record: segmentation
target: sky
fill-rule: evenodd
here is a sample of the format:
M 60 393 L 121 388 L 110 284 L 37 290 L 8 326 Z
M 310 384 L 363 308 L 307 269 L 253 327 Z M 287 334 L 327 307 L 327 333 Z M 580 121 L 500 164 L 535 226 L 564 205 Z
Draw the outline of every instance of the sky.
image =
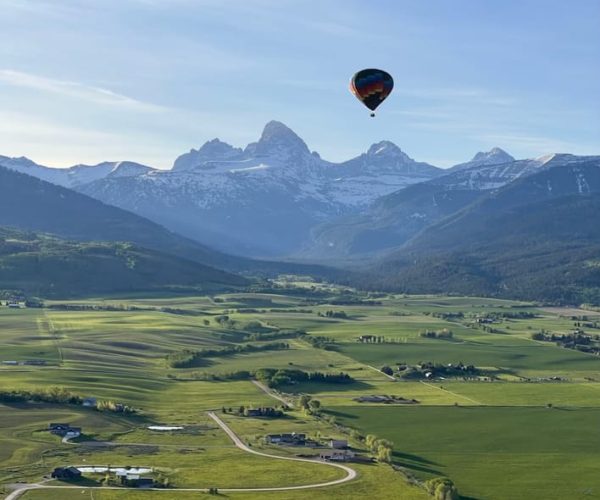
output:
M 58 167 L 128 159 L 159 168 L 170 168 L 177 156 L 215 137 L 240 147 L 258 139 L 266 122 L 275 118 L 289 126 L 326 160 L 342 161 L 363 153 L 374 141 L 392 140 L 413 158 L 443 167 L 469 160 L 476 152 L 499 146 L 518 158 L 530 158 L 553 152 L 600 155 L 600 0 L 505 0 L 496 2 L 475 0 L 159 0 L 0 0 L 0 156 L 26 156 L 41 164 Z M 351 74 L 366 67 L 384 68 L 395 77 L 395 90 L 373 118 L 347 88 Z

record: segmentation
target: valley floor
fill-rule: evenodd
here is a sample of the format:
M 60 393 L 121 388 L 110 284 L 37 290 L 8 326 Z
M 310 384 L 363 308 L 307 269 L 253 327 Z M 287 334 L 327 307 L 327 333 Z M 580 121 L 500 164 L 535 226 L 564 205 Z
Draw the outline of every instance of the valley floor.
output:
M 534 331 L 568 334 L 579 327 L 592 337 L 600 332 L 600 315 L 577 309 L 538 309 L 531 304 L 469 297 L 370 295 L 312 283 L 286 283 L 278 293 L 242 293 L 195 297 L 105 298 L 48 302 L 43 309 L 0 309 L 0 391 L 42 391 L 59 386 L 80 395 L 136 408 L 134 415 L 64 404 L 4 400 L 0 405 L 0 494 L 9 495 L 12 487 L 42 481 L 55 467 L 71 465 L 150 466 L 156 477 L 169 480 L 169 491 L 150 491 L 107 489 L 104 474 L 89 474 L 73 488 L 34 489 L 24 492 L 19 498 L 34 499 L 208 498 L 214 495 L 182 490 L 218 488 L 226 498 L 306 499 L 306 490 L 230 492 L 225 489 L 301 487 L 318 483 L 340 483 L 309 490 L 313 498 L 428 498 L 423 482 L 434 477 L 449 476 L 465 499 L 600 498 L 600 356 L 532 338 Z M 252 372 L 263 368 L 349 374 L 349 384 L 319 381 L 282 383 L 272 388 L 233 373 Z M 345 439 L 364 460 L 346 463 L 347 471 L 321 463 L 280 460 L 266 455 L 315 458 L 331 438 Z M 363 437 L 370 434 L 393 442 L 393 466 L 372 460 Z M 440 367 L 473 365 L 476 371 L 403 378 L 401 369 L 428 365 Z M 295 432 L 322 444 L 320 448 L 269 445 L 264 435 Z M 283 400 L 292 407 L 283 418 L 256 418 L 239 415 L 239 408 L 281 407 Z M 47 431 L 49 422 L 65 422 L 82 428 L 82 436 L 67 444 Z M 183 367 L 173 367 L 174 354 L 210 349 L 212 354 L 195 358 Z M 301 409 L 302 394 L 321 403 L 311 414 Z M 246 450 L 238 448 L 214 416 L 236 435 Z M 182 426 L 182 430 L 152 431 L 150 425 Z M 425 332 L 451 331 L 451 337 L 423 337 Z M 262 350 L 269 343 L 286 343 L 288 348 Z M 233 346 L 253 346 L 236 351 L 218 352 Z M 385 366 L 392 370 L 387 375 L 378 371 Z M 53 480 L 47 485 L 71 485 Z M 385 397 L 386 404 L 371 397 Z

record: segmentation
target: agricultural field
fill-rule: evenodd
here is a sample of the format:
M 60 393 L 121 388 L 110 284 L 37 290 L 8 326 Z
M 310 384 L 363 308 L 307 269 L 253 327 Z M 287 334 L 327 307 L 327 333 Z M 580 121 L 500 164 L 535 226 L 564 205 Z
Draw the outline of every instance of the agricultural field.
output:
M 379 461 L 347 463 L 358 475 L 349 482 L 310 490 L 313 498 L 429 498 L 422 483 L 434 477 L 449 477 L 465 499 L 600 498 L 600 356 L 531 337 L 537 331 L 567 336 L 580 327 L 586 336 L 599 334 L 597 313 L 575 309 L 541 309 L 532 304 L 482 298 L 366 294 L 308 281 L 293 283 L 290 279 L 278 282 L 282 293 L 236 293 L 207 296 L 129 296 L 46 302 L 44 309 L 0 309 L 0 390 L 38 393 L 58 387 L 77 395 L 136 410 L 130 414 L 54 402 L 3 401 L 0 405 L 0 493 L 8 494 L 10 485 L 39 482 L 55 467 L 69 465 L 149 466 L 169 480 L 172 498 L 210 498 L 201 491 L 175 491 L 180 488 L 220 488 L 228 498 L 305 499 L 308 491 L 230 492 L 225 489 L 300 486 L 342 479 L 345 472 L 321 463 L 295 462 L 251 454 L 238 447 L 207 413 L 213 410 L 252 451 L 283 457 L 314 456 L 319 451 L 265 444 L 265 434 L 301 432 L 318 442 L 344 438 L 366 461 L 372 454 L 363 438 L 370 434 L 393 442 L 392 465 Z M 23 492 L 22 499 L 84 498 L 166 498 L 165 492 L 101 489 L 104 474 L 89 474 L 79 489 L 42 489 Z M 263 380 L 262 386 L 252 380 L 255 371 L 268 368 L 290 373 L 347 374 L 351 379 Z M 66 444 L 46 431 L 50 422 L 66 422 L 83 428 L 82 436 Z M 281 407 L 283 400 L 290 405 L 282 418 L 241 417 L 240 408 Z M 321 403 L 308 411 L 301 408 L 303 395 Z M 161 432 L 148 429 L 152 425 L 180 426 L 184 429 Z M 469 372 L 446 372 L 448 365 L 474 368 Z M 427 376 L 417 367 L 434 366 Z

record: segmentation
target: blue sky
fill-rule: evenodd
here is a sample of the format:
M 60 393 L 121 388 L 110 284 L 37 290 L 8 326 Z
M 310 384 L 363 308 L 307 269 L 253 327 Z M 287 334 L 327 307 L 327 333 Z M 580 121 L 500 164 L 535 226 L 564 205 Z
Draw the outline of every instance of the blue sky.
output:
M 357 155 L 379 140 L 392 140 L 414 158 L 444 167 L 469 159 L 475 152 L 499 146 L 518 157 L 534 157 L 548 152 L 600 153 L 600 2 L 596 0 L 505 0 L 496 2 L 475 0 L 110 0 L 86 1 L 44 0 L 2 0 L 0 24 L 0 155 L 27 156 L 42 164 L 57 166 L 127 159 L 169 169 L 176 156 L 216 136 L 239 147 L 257 139 L 265 123 L 273 118 L 284 122 L 325 158 L 336 162 Z M 396 87 L 373 120 L 348 90 L 349 76 L 363 67 L 381 67 L 394 75 Z

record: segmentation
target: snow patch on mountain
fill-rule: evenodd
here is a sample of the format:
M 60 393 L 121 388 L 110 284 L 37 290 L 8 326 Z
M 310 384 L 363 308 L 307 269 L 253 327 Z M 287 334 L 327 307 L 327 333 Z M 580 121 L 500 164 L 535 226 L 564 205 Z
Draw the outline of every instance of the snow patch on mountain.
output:
M 501 164 L 514 162 L 516 159 L 505 151 L 498 147 L 493 147 L 489 152 L 478 152 L 470 161 L 456 165 L 450 168 L 449 171 L 453 171 L 469 169 L 475 167 Z

